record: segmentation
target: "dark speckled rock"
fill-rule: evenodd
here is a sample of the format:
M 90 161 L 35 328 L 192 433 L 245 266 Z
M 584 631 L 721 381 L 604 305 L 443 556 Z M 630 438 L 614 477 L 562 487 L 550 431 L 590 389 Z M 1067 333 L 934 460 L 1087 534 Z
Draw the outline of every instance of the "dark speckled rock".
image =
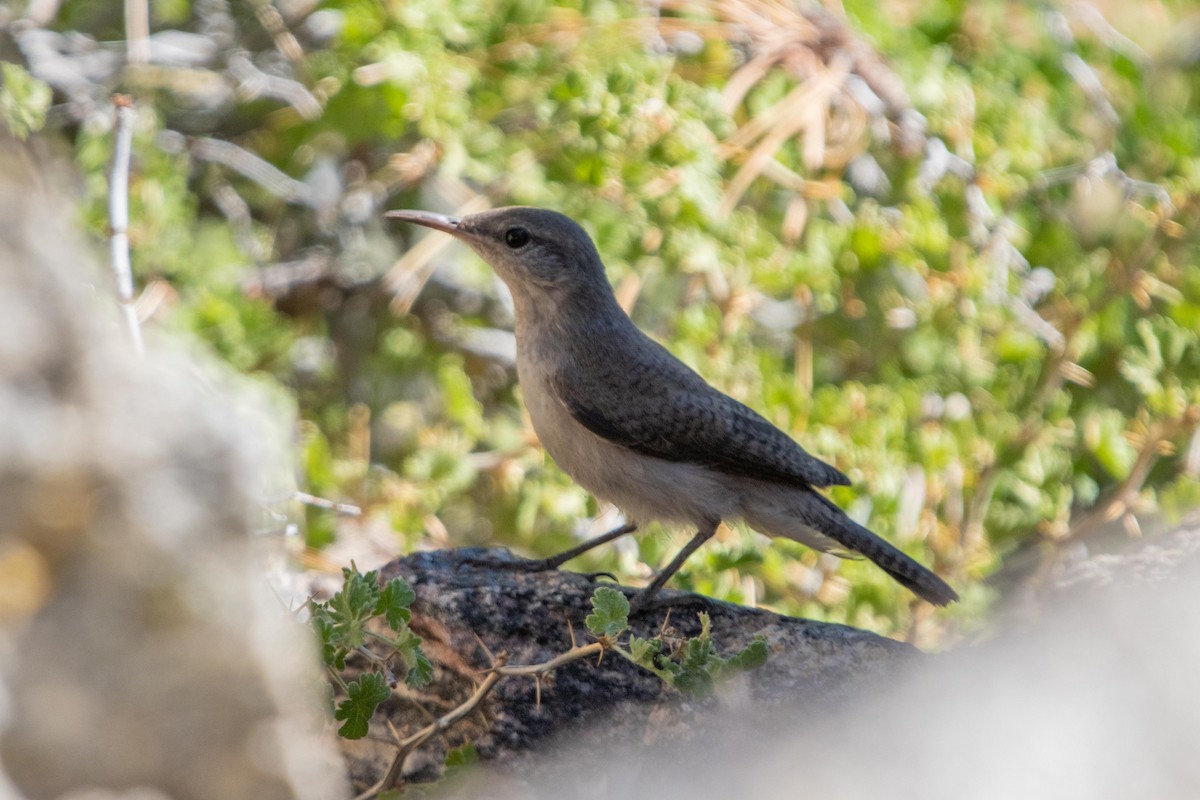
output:
M 736 651 L 762 633 L 771 651 L 766 666 L 725 683 L 713 698 L 689 702 L 665 686 L 660 679 L 616 656 L 566 665 L 542 682 L 539 706 L 534 679 L 510 678 L 499 683 L 482 711 L 449 731 L 445 739 L 429 746 L 438 751 L 471 741 L 482 758 L 525 775 L 534 774 L 539 755 L 561 744 L 614 746 L 683 743 L 718 716 L 724 724 L 763 719 L 785 709 L 788 714 L 838 703 L 864 683 L 890 676 L 918 652 L 910 646 L 847 626 L 786 617 L 678 591 L 664 591 L 658 604 L 635 617 L 631 624 L 638 636 L 658 633 L 665 619 L 680 637 L 699 633 L 699 611 L 711 616 L 714 641 L 722 654 Z M 426 712 L 441 713 L 468 696 L 489 660 L 481 642 L 493 653 L 506 653 L 509 665 L 539 663 L 570 649 L 572 628 L 579 643 L 590 642 L 584 623 L 595 587 L 615 583 L 569 572 L 527 572 L 502 566 L 522 561 L 502 548 L 422 552 L 389 563 L 383 577 L 403 576 L 417 592 L 413 625 L 438 668 L 433 685 L 415 703 L 390 702 L 388 712 L 399 730 L 414 730 Z M 366 780 L 374 770 L 358 763 L 356 781 Z M 414 713 L 418 701 L 426 711 Z

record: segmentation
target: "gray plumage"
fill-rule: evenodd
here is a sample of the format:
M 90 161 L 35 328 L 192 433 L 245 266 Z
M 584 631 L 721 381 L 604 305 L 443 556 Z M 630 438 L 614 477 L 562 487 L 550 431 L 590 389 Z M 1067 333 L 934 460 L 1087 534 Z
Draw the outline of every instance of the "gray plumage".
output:
M 595 247 L 581 227 L 560 213 L 514 206 L 456 218 L 419 212 L 392 212 L 388 215 L 451 233 L 469 245 L 494 268 L 513 294 L 516 322 L 518 377 L 533 424 L 544 447 L 564 471 L 595 495 L 620 507 L 635 524 L 658 520 L 695 526 L 697 535 L 646 592 L 651 595 L 724 520 L 743 520 L 762 533 L 790 538 L 824 551 L 841 549 L 866 556 L 902 584 L 929 601 L 942 606 L 958 598 L 954 591 L 933 573 L 844 514 L 814 488 L 850 483 L 840 471 L 807 453 L 795 441 L 751 409 L 710 386 L 704 379 L 639 330 L 617 304 Z

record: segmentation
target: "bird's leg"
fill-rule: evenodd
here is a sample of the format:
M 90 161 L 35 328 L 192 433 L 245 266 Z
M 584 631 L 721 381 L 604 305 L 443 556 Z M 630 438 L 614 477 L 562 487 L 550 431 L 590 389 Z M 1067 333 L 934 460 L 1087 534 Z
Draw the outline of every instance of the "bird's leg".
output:
M 708 524 L 698 530 L 694 537 L 686 544 L 669 564 L 657 574 L 652 582 L 635 595 L 630 602 L 630 613 L 634 613 L 646 607 L 647 603 L 655 596 L 662 587 L 682 566 L 687 559 L 701 546 L 715 534 L 719 522 Z
M 578 545 L 551 557 L 540 559 L 524 559 L 517 561 L 503 561 L 486 558 L 476 558 L 464 559 L 459 563 L 481 565 L 496 569 L 508 569 L 516 571 L 550 571 L 555 570 L 568 561 L 594 548 L 632 532 L 637 529 L 636 523 L 626 523 L 608 532 L 584 541 Z M 593 576 L 606 575 L 613 577 L 607 573 L 593 573 Z
M 551 557 L 529 562 L 532 566 L 528 569 L 539 571 L 543 570 L 547 571 L 557 569 L 566 562 L 596 547 L 633 532 L 637 529 L 637 523 L 626 523 L 616 528 L 600 535 L 584 541 L 578 545 Z

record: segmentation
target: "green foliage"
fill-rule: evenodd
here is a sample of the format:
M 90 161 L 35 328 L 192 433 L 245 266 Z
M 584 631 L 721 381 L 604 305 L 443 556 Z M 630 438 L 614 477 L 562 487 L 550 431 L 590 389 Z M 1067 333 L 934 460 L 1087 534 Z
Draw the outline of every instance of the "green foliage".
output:
M 681 639 L 665 636 L 647 639 L 630 634 L 624 646 L 618 638 L 628 629 L 629 602 L 620 591 L 600 586 L 592 597 L 593 613 L 585 619 L 588 630 L 607 644 L 612 651 L 659 676 L 664 682 L 690 697 L 701 697 L 712 693 L 716 680 L 726 675 L 758 668 L 765 663 L 768 652 L 765 638 L 759 635 L 748 646 L 728 657 L 721 657 L 715 651 L 711 633 L 711 621 L 707 613 L 700 613 L 701 633 L 695 637 Z
M 806 49 L 810 27 L 785 15 L 840 4 L 782 4 L 770 35 L 794 39 L 781 48 L 754 41 L 748 3 L 671 4 L 653 18 L 637 3 L 325 0 L 319 11 L 341 25 L 338 34 L 310 41 L 296 18 L 303 52 L 287 64 L 247 14 L 227 19 L 233 36 L 257 63 L 288 72 L 322 107 L 307 117 L 276 96 L 199 109 L 182 85 L 127 82 L 139 105 L 130 193 L 132 258 L 140 284 L 163 280 L 173 292 L 152 323 L 196 333 L 239 369 L 261 373 L 294 393 L 303 418 L 301 479 L 308 491 L 364 506 L 360 522 L 309 515 L 310 544 L 321 546 L 354 525 L 393 527 L 398 546 L 503 544 L 536 554 L 558 551 L 597 505 L 544 457 L 524 420 L 512 370 L 474 346 L 510 324 L 487 268 L 465 249 L 447 250 L 423 266 L 439 273 L 406 314 L 395 313 L 384 276 L 416 240 L 414 231 L 385 228 L 378 211 L 469 198 L 553 207 L 578 219 L 593 236 L 636 321 L 722 389 L 757 409 L 854 480 L 832 497 L 924 563 L 937 563 L 965 601 L 920 631 L 936 639 L 939 625 L 973 625 L 989 604 L 983 585 L 1011 557 L 1052 558 L 1093 510 L 1182 513 L 1200 496 L 1194 453 L 1200 394 L 1200 85 L 1184 34 L 1194 1 L 1161 8 L 1162 25 L 1145 26 L 1135 5 L 1103 8 L 1127 39 L 1102 35 L 1070 5 L 848 2 L 833 21 L 855 45 L 850 77 L 828 71 L 839 55 L 836 36 L 819 52 Z M 832 564 L 812 552 L 736 530 L 705 546 L 677 581 L 707 594 L 902 635 L 914 624 L 908 593 L 867 562 Z M 296 181 L 341 183 L 326 203 L 293 201 L 227 165 L 200 158 L 181 133 L 230 141 Z M 105 192 L 112 133 L 89 122 L 55 132 L 74 144 L 85 190 L 83 220 L 99 239 L 107 235 Z M 121 35 L 110 16 L 67 3 L 57 24 L 106 42 Z M 732 144 L 754 125 L 777 138 L 767 171 L 739 184 L 753 144 Z M 292 289 L 261 289 L 260 269 L 291 275 L 315 252 L 329 262 L 321 277 Z M 155 28 L 210 29 L 199 8 L 171 2 L 155 13 Z M 27 85 L 16 105 L 33 128 L 45 107 L 34 84 L 5 64 L 5 88 Z M 832 86 L 836 103 L 780 107 L 804 81 Z M 747 60 L 766 51 L 802 54 L 750 81 Z M 630 577 L 630 565 L 605 548 L 586 565 Z M 659 564 L 671 551 L 653 532 L 640 540 L 642 558 Z M 220 62 L 187 74 L 235 86 Z M 886 95 L 887 113 L 869 112 L 862 87 Z M 778 127 L 799 118 L 821 118 L 813 130 Z
M 447 768 L 459 768 L 469 766 L 478 763 L 479 757 L 475 747 L 472 744 L 468 743 L 463 745 L 449 750 L 446 754 L 444 763 Z
M 360 738 L 366 735 L 369 721 L 378 705 L 390 696 L 388 680 L 381 670 L 390 669 L 391 659 L 397 658 L 408 686 L 421 688 L 432 679 L 432 664 L 420 648 L 421 639 L 408 628 L 415 593 L 402 578 L 394 578 L 381 587 L 377 570 L 363 574 L 347 567 L 343 572 L 343 588 L 326 602 L 310 602 L 311 621 L 321 646 L 322 660 L 328 669 L 340 671 L 346 669 L 346 659 L 352 652 L 359 652 L 368 658 L 372 670 L 343 686 L 347 697 L 337 705 L 336 719 L 345 721 L 338 733 L 348 738 Z M 363 649 L 369 640 L 375 640 L 385 646 L 389 655 L 380 658 Z M 394 635 L 388 636 L 377 631 L 379 618 L 386 623 Z
M 12 134 L 21 139 L 25 139 L 29 134 L 40 130 L 45 123 L 46 115 L 52 101 L 52 92 L 46 84 L 34 78 L 19 65 L 9 62 L 2 62 L 0 66 L 0 120 Z

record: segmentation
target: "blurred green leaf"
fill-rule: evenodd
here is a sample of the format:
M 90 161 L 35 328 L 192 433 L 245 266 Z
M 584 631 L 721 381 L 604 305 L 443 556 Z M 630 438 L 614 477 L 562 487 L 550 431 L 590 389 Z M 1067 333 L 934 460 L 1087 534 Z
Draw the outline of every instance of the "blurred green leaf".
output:
M 43 82 L 33 77 L 20 65 L 6 61 L 0 63 L 0 118 L 11 133 L 21 140 L 44 127 L 47 112 L 51 104 L 52 94 L 51 89 Z

